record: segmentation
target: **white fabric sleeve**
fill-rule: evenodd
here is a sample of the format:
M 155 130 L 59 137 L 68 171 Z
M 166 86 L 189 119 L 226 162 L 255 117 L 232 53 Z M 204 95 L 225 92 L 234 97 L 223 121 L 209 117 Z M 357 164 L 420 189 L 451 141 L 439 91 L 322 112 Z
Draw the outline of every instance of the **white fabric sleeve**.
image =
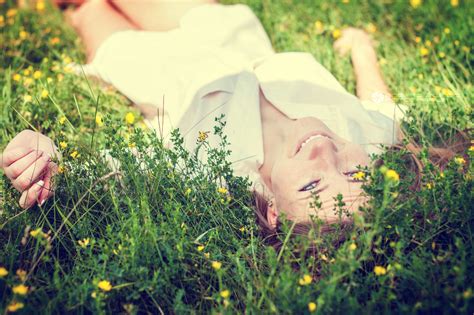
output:
M 404 117 L 405 119 L 405 114 L 407 110 L 407 106 L 402 104 L 397 104 L 390 101 L 383 101 L 379 102 L 371 100 L 360 100 L 362 105 L 369 113 L 374 114 L 378 114 L 383 115 L 390 119 L 394 121 L 400 122 Z
M 201 44 L 198 39 L 193 39 L 180 29 L 176 29 L 166 32 L 153 32 L 129 30 L 115 33 L 108 38 L 99 48 L 91 64 L 85 66 L 86 74 L 96 75 L 105 81 L 111 84 L 136 104 L 143 104 L 152 105 L 165 110 L 171 121 L 175 124 L 180 120 L 199 88 L 224 76 L 240 71 L 242 64 L 241 55 L 225 49 Z
M 405 114 L 407 110 L 407 105 L 397 104 L 390 101 L 379 101 L 379 102 L 371 100 L 361 100 L 360 102 L 363 107 L 368 113 L 375 122 L 383 128 L 386 132 L 385 138 L 387 139 L 386 144 L 393 144 L 397 143 L 401 140 L 400 127 L 400 122 L 405 118 Z

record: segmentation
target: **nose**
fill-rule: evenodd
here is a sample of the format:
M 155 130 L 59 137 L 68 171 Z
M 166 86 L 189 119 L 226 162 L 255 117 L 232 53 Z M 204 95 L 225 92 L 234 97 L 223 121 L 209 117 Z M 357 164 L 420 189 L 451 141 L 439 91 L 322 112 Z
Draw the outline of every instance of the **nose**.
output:
M 337 161 L 337 153 L 338 149 L 332 139 L 328 138 L 319 138 L 312 143 L 309 152 L 308 156 L 308 160 L 324 160 L 325 162 L 335 166 Z

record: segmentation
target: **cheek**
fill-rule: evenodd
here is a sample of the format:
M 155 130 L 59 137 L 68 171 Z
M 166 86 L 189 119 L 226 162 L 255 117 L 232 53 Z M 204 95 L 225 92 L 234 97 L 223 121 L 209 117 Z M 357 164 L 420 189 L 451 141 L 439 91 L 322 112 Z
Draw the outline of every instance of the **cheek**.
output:
M 290 190 L 295 181 L 296 171 L 295 165 L 292 165 L 291 161 L 287 159 L 277 159 L 275 162 L 271 172 L 271 176 L 272 188 L 274 194 L 277 192 L 281 193 Z
M 344 150 L 340 152 L 341 160 L 344 161 L 345 166 L 349 167 L 354 167 L 358 165 L 365 166 L 369 164 L 370 160 L 368 155 L 363 149 L 360 145 L 355 144 L 351 144 L 345 146 Z

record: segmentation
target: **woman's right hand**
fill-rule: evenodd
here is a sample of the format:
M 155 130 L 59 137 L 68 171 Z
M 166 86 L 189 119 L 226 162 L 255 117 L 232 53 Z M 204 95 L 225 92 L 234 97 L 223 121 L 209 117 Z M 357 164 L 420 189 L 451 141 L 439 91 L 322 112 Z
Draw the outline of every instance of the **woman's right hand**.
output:
M 0 156 L 0 167 L 4 170 L 5 174 L 11 181 L 13 186 L 22 193 L 19 202 L 20 206 L 26 209 L 31 207 L 37 202 L 42 205 L 44 201 L 53 195 L 53 189 L 51 181 L 53 175 L 57 173 L 57 164 L 51 161 L 52 157 L 60 156 L 58 151 L 51 139 L 37 132 L 29 130 L 24 130 L 13 138 Z
M 334 42 L 333 47 L 337 51 L 339 55 L 343 56 L 349 52 L 351 52 L 359 47 L 365 47 L 369 46 L 369 47 L 373 46 L 371 39 L 368 33 L 361 29 L 352 27 L 349 27 L 342 30 L 341 37 Z

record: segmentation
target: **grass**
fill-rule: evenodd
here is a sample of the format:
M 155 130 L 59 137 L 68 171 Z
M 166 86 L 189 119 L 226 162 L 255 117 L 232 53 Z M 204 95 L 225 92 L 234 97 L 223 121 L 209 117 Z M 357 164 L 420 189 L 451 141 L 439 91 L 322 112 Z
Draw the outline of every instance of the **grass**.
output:
M 56 195 L 43 206 L 24 211 L 17 204 L 18 196 L 4 175 L 0 181 L 0 268 L 0 310 L 15 309 L 24 313 L 205 313 L 306 313 L 313 311 L 324 313 L 472 313 L 474 309 L 473 205 L 472 147 L 441 172 L 427 161 L 427 146 L 440 144 L 458 131 L 472 127 L 473 6 L 466 1 L 424 1 L 417 7 L 414 1 L 245 1 L 261 19 L 277 51 L 309 51 L 350 91 L 354 91 L 355 83 L 349 58 L 336 57 L 331 47 L 337 30 L 349 25 L 366 28 L 373 33 L 383 73 L 397 100 L 410 108 L 405 125 L 408 135 L 424 146 L 419 158 L 425 163 L 420 191 L 410 191 L 413 177 L 400 152 L 389 151 L 378 157 L 399 174 L 400 180 L 389 179 L 385 168 L 374 168 L 368 171 L 365 189 L 373 198 L 339 247 L 333 245 L 338 232 L 322 235 L 317 227 L 306 237 L 289 237 L 293 224 L 285 222 L 280 236 L 285 245 L 280 253 L 265 245 L 259 236 L 246 179 L 234 177 L 227 161 L 224 120 L 217 120 L 214 132 L 223 139 L 221 148 L 209 148 L 206 141 L 201 142 L 200 150 L 209 150 L 209 162 L 204 164 L 180 146 L 180 135 L 174 134 L 176 149 L 171 151 L 163 147 L 163 143 L 144 128 L 138 112 L 121 96 L 111 89 L 72 74 L 67 63 L 84 61 L 84 55 L 76 36 L 63 22 L 60 14 L 47 3 L 45 8 L 17 9 L 13 0 L 0 1 L 0 88 L 0 147 L 4 147 L 15 134 L 26 128 L 34 129 L 68 145 L 63 150 L 62 173 L 58 175 Z M 121 164 L 120 173 L 113 172 L 97 153 L 106 148 Z M 130 151 L 131 146 L 143 153 L 149 147 L 154 153 L 138 161 Z M 318 247 L 318 255 L 305 258 L 301 253 L 311 245 Z M 123 119 L 128 113 L 136 118 L 133 122 Z M 97 114 L 103 117 L 103 124 L 95 122 Z M 335 211 L 342 207 L 335 199 Z M 221 189 L 225 180 L 228 191 Z

